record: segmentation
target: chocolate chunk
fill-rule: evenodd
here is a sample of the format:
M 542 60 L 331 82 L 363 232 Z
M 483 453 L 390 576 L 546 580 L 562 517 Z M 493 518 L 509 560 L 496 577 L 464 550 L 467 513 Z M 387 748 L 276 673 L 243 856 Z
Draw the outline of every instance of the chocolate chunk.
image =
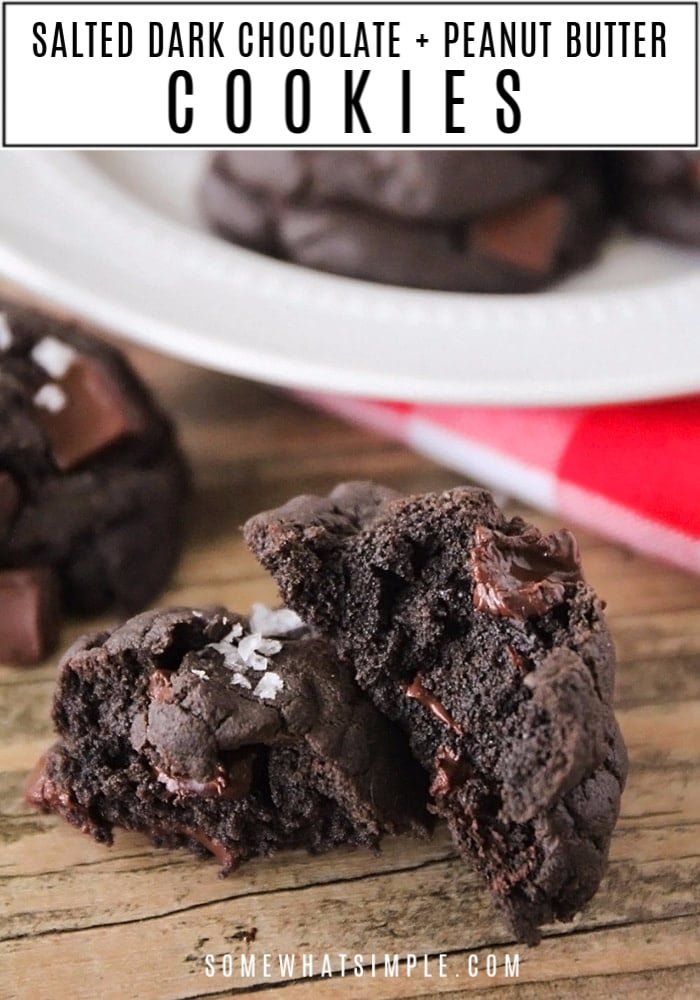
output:
M 518 535 L 509 536 L 479 524 L 476 529 L 471 561 L 474 580 L 474 604 L 477 609 L 499 615 L 524 618 L 542 615 L 564 600 L 567 586 L 574 585 L 582 579 L 578 547 L 574 536 L 565 529 L 544 537 L 536 528 L 531 528 Z
M 568 217 L 568 206 L 566 200 L 558 195 L 545 195 L 535 201 L 483 219 L 474 224 L 471 234 L 473 247 L 477 252 L 525 270 L 546 274 L 551 268 L 562 237 L 563 229 Z
M 20 494 L 16 482 L 12 476 L 8 473 L 0 471 L 0 531 L 12 520 L 18 509 L 20 500 Z
M 59 615 L 59 596 L 55 575 L 49 568 L 33 568 L 17 570 L 0 570 L 0 662 L 27 665 L 36 663 L 45 658 L 54 646 L 58 635 Z
M 69 470 L 123 437 L 143 430 L 144 418 L 135 405 L 127 399 L 116 383 L 97 360 L 79 356 L 70 365 L 64 377 L 58 382 L 44 384 L 35 397 L 37 419 L 49 440 L 54 459 L 61 470 Z
M 457 733 L 461 733 L 461 729 L 440 701 L 430 692 L 425 687 L 419 674 L 413 680 L 404 690 L 406 697 L 413 699 L 417 701 L 432 713 L 435 717 Z

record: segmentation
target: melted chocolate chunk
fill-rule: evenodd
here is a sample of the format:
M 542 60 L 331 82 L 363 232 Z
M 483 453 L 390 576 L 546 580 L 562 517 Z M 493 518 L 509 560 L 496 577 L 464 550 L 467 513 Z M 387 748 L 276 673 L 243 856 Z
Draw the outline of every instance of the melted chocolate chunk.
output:
M 213 776 L 202 781 L 187 777 L 169 775 L 156 767 L 157 781 L 163 783 L 168 791 L 180 797 L 191 795 L 235 800 L 243 798 L 251 791 L 255 753 L 238 754 L 238 759 L 226 768 L 219 762 Z
M 219 840 L 206 834 L 201 830 L 193 829 L 185 826 L 181 826 L 176 829 L 186 836 L 192 838 L 208 850 L 217 860 L 221 866 L 220 875 L 224 876 L 232 873 L 240 866 L 241 856 L 239 852 L 225 845 Z
M 83 832 L 93 836 L 97 839 L 103 839 L 98 828 L 93 822 L 88 812 L 82 809 L 70 791 L 56 782 L 50 774 L 50 763 L 55 747 L 41 756 L 30 773 L 25 785 L 25 800 L 31 805 L 45 812 L 55 812 L 63 815 Z
M 541 616 L 565 599 L 566 587 L 582 580 L 578 547 L 574 537 L 566 528 L 544 537 L 536 528 L 529 528 L 519 535 L 507 535 L 479 524 L 476 529 L 474 546 L 471 555 L 471 564 L 474 577 L 474 605 L 479 610 L 506 617 L 525 618 Z
M 446 795 L 462 785 L 471 777 L 473 772 L 470 763 L 460 758 L 458 754 L 446 747 L 441 747 L 436 758 L 434 777 L 429 790 L 431 796 Z
M 461 734 L 462 730 L 439 700 L 429 691 L 425 687 L 419 674 L 416 676 L 411 684 L 406 686 L 404 690 L 406 697 L 416 700 L 431 712 L 435 717 L 457 733 Z
M 173 841 L 179 843 L 183 837 L 196 842 L 206 849 L 221 865 L 220 875 L 224 876 L 232 873 L 239 867 L 241 859 L 240 853 L 233 848 L 228 847 L 220 840 L 203 832 L 202 830 L 179 823 L 170 826 L 160 825 L 154 825 L 151 830 L 151 836 L 156 844 L 169 846 Z
M 512 647 L 509 644 L 506 648 L 506 654 L 515 669 L 522 675 L 527 675 L 532 668 L 525 657 Z

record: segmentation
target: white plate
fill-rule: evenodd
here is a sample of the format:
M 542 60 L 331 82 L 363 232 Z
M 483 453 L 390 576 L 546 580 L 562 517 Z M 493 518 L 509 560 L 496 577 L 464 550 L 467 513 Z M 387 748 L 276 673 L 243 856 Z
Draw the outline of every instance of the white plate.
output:
M 654 397 L 700 389 L 700 338 L 696 319 L 700 302 L 700 255 L 646 240 L 613 239 L 600 263 L 552 291 L 523 297 L 430 292 L 393 288 L 318 273 L 234 247 L 205 232 L 197 215 L 195 192 L 206 154 L 199 152 L 5 152 L 0 153 L 0 272 L 119 334 L 202 365 L 282 385 L 419 401 L 493 403 L 568 404 Z

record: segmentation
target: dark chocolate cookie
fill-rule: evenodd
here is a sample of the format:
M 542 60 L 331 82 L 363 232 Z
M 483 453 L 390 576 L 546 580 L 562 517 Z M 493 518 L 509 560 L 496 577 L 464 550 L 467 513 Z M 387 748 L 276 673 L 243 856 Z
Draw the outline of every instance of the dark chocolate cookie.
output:
M 374 708 L 327 642 L 303 627 L 297 616 L 286 610 L 275 611 L 256 605 L 249 620 L 222 610 L 173 609 L 144 613 L 112 631 L 83 638 L 67 652 L 61 663 L 54 703 L 54 719 L 60 739 L 32 775 L 26 795 L 35 806 L 58 814 L 102 842 L 110 843 L 114 825 L 146 834 L 158 846 L 187 846 L 200 853 L 212 852 L 228 872 L 241 860 L 285 848 L 304 847 L 316 852 L 344 843 L 375 846 L 383 833 L 426 832 L 426 776 L 412 759 L 400 732 Z
M 0 302 L 0 588 L 6 571 L 42 568 L 48 574 L 54 573 L 65 606 L 80 612 L 97 612 L 113 606 L 130 611 L 141 609 L 164 586 L 179 552 L 188 475 L 170 423 L 124 358 L 114 349 L 71 324 L 56 321 L 36 311 Z
M 545 190 L 502 209 L 491 209 L 468 221 L 416 221 L 378 212 L 362 206 L 307 198 L 303 189 L 281 195 L 221 173 L 217 160 L 202 193 L 204 212 L 211 226 L 226 238 L 250 248 L 317 269 L 378 282 L 449 291 L 526 292 L 543 288 L 593 259 L 608 229 L 606 197 L 593 161 L 584 160 L 580 168 L 563 173 Z
M 700 153 L 695 150 L 659 150 L 655 151 L 621 152 L 615 155 L 614 166 L 619 206 L 627 220 L 637 229 L 675 241 L 700 246 Z
M 574 153 L 518 151 L 323 150 L 313 151 L 266 151 L 230 150 L 216 154 L 211 164 L 212 198 L 218 182 L 259 192 L 264 198 L 316 206 L 328 204 L 358 206 L 407 219 L 449 223 L 478 217 L 513 205 L 549 189 L 582 155 Z
M 329 497 L 303 497 L 249 520 L 244 532 L 250 548 L 274 577 L 286 602 L 332 642 L 383 713 L 405 729 L 415 755 L 430 776 L 433 810 L 446 819 L 460 849 L 484 875 L 499 908 L 518 939 L 536 944 L 543 922 L 570 919 L 595 892 L 602 878 L 626 772 L 625 750 L 611 707 L 614 679 L 614 650 L 598 598 L 582 577 L 576 544 L 568 531 L 545 536 L 518 518 L 507 520 L 486 490 L 467 488 L 408 498 L 366 482 L 340 485 Z

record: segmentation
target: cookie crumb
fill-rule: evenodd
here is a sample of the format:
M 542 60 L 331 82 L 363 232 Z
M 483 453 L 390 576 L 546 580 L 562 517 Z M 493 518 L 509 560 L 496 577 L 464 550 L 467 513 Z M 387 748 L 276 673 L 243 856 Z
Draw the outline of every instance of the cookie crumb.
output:
M 257 927 L 253 926 L 248 930 L 240 930 L 231 935 L 231 940 L 240 940 L 247 944 L 255 942 L 258 931 Z

